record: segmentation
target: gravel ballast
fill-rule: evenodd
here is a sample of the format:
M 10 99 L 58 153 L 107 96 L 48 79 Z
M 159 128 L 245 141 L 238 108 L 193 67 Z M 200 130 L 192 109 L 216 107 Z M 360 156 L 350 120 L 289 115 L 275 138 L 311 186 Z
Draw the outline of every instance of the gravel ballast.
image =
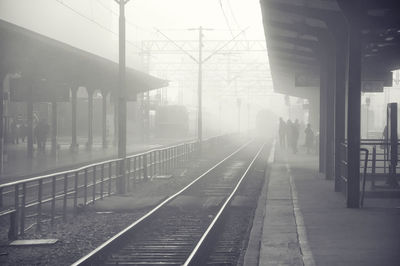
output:
M 78 215 L 74 217 L 70 213 L 66 223 L 60 219 L 56 220 L 55 224 L 52 228 L 48 223 L 43 223 L 43 229 L 41 233 L 36 233 L 34 228 L 28 231 L 21 239 L 55 238 L 59 240 L 56 244 L 45 246 L 28 246 L 21 247 L 9 246 L 9 242 L 6 238 L 5 230 L 1 230 L 0 243 L 0 265 L 69 265 L 94 249 L 102 243 L 141 217 L 162 199 L 168 197 L 182 188 L 227 155 L 239 146 L 235 144 L 224 147 L 220 147 L 213 151 L 204 151 L 208 156 L 191 160 L 186 163 L 184 167 L 177 168 L 172 171 L 173 177 L 168 179 L 154 179 L 144 183 L 136 184 L 132 192 L 123 197 L 131 198 L 132 206 L 128 208 L 118 208 L 119 202 L 112 197 L 104 199 L 104 203 L 110 200 L 111 204 L 104 204 L 107 206 L 114 206 L 108 209 L 103 207 L 99 209 L 95 204 L 82 209 Z M 145 197 L 158 199 L 153 203 L 147 206 L 139 204 Z

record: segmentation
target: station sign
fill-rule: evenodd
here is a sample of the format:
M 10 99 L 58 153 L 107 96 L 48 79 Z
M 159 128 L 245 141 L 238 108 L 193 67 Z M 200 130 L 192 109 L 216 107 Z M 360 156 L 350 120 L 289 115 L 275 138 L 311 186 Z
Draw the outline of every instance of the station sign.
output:
M 10 79 L 10 100 L 16 102 L 28 102 L 31 98 L 33 102 L 68 102 L 70 99 L 70 92 L 69 88 L 66 84 L 62 84 L 49 81 L 44 79 L 40 80 L 35 80 L 24 78 L 19 78 L 15 79 Z

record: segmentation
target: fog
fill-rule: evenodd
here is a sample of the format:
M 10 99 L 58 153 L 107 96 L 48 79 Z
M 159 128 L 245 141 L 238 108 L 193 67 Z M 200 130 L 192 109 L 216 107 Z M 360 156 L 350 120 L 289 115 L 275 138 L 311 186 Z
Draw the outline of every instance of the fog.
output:
M 188 126 L 189 136 L 195 137 L 197 128 L 198 90 L 198 65 L 193 59 L 198 58 L 198 31 L 192 30 L 200 26 L 204 27 L 203 46 L 203 58 L 211 57 L 203 64 L 203 128 L 205 136 L 239 131 L 244 132 L 255 128 L 257 112 L 264 109 L 272 110 L 277 116 L 290 117 L 284 103 L 284 96 L 273 93 L 273 86 L 269 67 L 259 1 L 173 0 L 169 1 L 141 0 L 132 0 L 126 4 L 126 54 L 127 66 L 169 81 L 169 87 L 150 91 L 150 101 L 158 105 L 184 106 L 188 113 Z M 23 0 L 0 0 L 0 17 L 4 20 L 102 57 L 118 62 L 118 6 L 115 1 L 99 0 L 39 0 L 35 1 Z M 132 135 L 141 123 L 137 113 L 141 112 L 140 107 L 143 100 L 139 94 L 138 104 L 128 103 L 128 130 Z M 150 109 L 150 125 L 155 136 L 155 107 Z M 112 136 L 112 116 L 113 108 L 109 108 L 108 122 L 108 130 Z M 77 96 L 83 99 L 88 95 L 83 88 Z M 101 132 L 95 129 L 94 134 L 100 136 Z M 95 111 L 95 116 L 100 114 Z M 270 123 L 276 124 L 277 120 Z

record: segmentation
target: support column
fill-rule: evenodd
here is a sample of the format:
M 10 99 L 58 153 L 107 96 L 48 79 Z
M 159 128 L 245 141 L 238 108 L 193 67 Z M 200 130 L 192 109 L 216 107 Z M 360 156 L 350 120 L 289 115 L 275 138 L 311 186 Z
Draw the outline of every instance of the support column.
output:
M 128 0 L 119 0 L 120 13 L 119 14 L 119 65 L 118 88 L 118 95 L 117 99 L 118 111 L 118 158 L 122 159 L 119 163 L 119 177 L 117 180 L 117 194 L 124 194 L 127 190 L 126 186 L 127 182 L 126 177 L 126 167 L 125 163 L 126 155 L 126 145 L 127 139 L 126 135 L 127 125 L 127 112 L 126 89 L 126 80 L 125 73 L 126 75 L 125 46 L 125 5 Z
M 0 72 L 0 176 L 3 172 L 4 168 L 4 142 L 5 129 L 4 124 L 5 123 L 4 118 L 4 89 L 3 87 L 4 79 L 6 76 L 5 72 Z
M 54 100 L 51 104 L 52 108 L 51 117 L 51 127 L 52 125 L 51 131 L 52 135 L 51 136 L 51 151 L 52 155 L 56 155 L 57 153 L 57 130 L 58 126 L 57 115 L 57 102 L 55 101 Z
M 93 96 L 94 90 L 87 88 L 86 88 L 88 95 L 88 137 L 86 149 L 91 150 L 93 143 Z
M 347 96 L 345 99 L 347 110 L 347 185 L 347 195 L 346 202 L 348 208 L 360 208 L 360 136 L 361 114 L 361 84 L 362 62 L 362 39 L 360 14 L 366 11 L 364 7 L 364 1 L 358 0 L 349 1 L 345 0 L 337 0 L 338 3 L 346 18 L 348 34 L 348 53 L 345 60 L 348 62 L 347 91 Z M 347 29 L 343 27 L 345 31 Z
M 321 64 L 320 75 L 320 104 L 319 111 L 320 109 L 319 138 L 319 172 L 325 174 L 326 172 L 326 128 L 327 114 L 326 110 L 327 106 L 327 93 L 326 78 L 327 76 L 326 69 L 323 64 Z
M 341 179 L 342 157 L 344 153 L 342 143 L 344 143 L 345 137 L 345 127 L 346 117 L 345 104 L 347 76 L 348 67 L 347 63 L 348 49 L 348 44 L 347 33 L 344 34 L 336 36 L 336 77 L 335 100 L 335 186 L 334 188 L 337 193 L 341 190 Z
M 359 208 L 360 184 L 360 123 L 361 93 L 361 38 L 360 29 L 352 24 L 349 29 L 349 60 L 348 93 L 348 113 L 347 126 L 348 148 L 347 152 L 348 166 L 347 199 L 347 207 L 352 208 Z
M 334 125 L 335 117 L 335 106 L 334 101 L 335 97 L 336 71 L 336 49 L 331 39 L 327 43 L 327 51 L 326 70 L 327 68 L 326 85 L 327 90 L 326 99 L 326 110 L 327 114 L 326 119 L 326 161 L 325 165 L 326 169 L 326 179 L 333 180 L 334 178 L 334 159 L 335 135 L 334 136 L 335 129 L 335 123 Z
M 71 115 L 72 121 L 71 130 L 71 137 L 72 137 L 70 149 L 72 150 L 70 151 L 75 151 L 78 149 L 77 136 L 77 95 L 78 87 L 73 87 L 75 88 L 71 88 L 71 111 L 72 109 Z
M 108 144 L 107 137 L 107 92 L 103 90 L 102 93 L 102 144 L 103 148 L 107 148 Z

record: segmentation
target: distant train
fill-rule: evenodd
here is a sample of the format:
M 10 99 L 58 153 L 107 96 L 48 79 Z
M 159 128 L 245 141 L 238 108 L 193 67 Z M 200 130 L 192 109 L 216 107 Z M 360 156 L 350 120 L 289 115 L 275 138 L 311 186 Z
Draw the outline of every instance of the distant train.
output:
M 278 129 L 278 116 L 273 112 L 267 109 L 263 109 L 257 113 L 256 120 L 256 134 L 258 137 L 267 138 L 271 138 L 275 137 Z
M 189 122 L 189 117 L 188 112 L 185 106 L 175 105 L 167 105 L 165 106 L 158 106 L 156 110 L 155 117 L 155 133 L 157 137 L 164 138 L 175 138 L 186 137 L 188 136 Z

